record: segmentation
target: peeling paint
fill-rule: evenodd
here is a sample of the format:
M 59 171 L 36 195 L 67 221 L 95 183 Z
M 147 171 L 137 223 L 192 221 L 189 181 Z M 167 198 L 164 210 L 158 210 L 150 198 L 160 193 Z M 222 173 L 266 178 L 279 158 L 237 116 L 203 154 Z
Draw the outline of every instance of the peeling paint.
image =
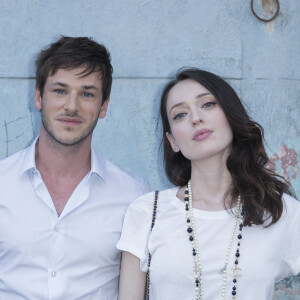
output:
M 285 278 L 285 279 L 281 281 L 276 284 L 275 293 L 273 300 L 283 300 L 281 299 L 291 300 L 300 299 L 300 273 L 298 276 Z M 297 298 L 295 297 L 298 296 Z
M 278 149 L 280 150 L 276 153 L 274 155 L 270 160 L 270 162 L 274 167 L 278 165 L 276 162 L 280 162 L 280 164 L 281 170 L 276 170 L 281 172 L 278 173 L 282 174 L 285 179 L 286 179 L 289 183 L 291 178 L 289 172 L 291 167 L 292 173 L 292 179 L 296 179 L 297 176 L 299 172 L 298 161 L 298 156 L 297 152 L 293 149 L 287 147 L 287 145 L 283 145 Z

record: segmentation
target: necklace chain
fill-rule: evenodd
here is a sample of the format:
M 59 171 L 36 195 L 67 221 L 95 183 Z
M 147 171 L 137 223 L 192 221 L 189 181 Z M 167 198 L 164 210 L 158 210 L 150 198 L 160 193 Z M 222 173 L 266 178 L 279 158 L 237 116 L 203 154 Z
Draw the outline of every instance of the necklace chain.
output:
M 192 248 L 192 252 L 194 263 L 195 292 L 196 300 L 204 300 L 204 293 L 203 276 L 201 259 L 199 253 L 199 249 L 197 236 L 195 228 L 194 215 L 193 217 L 192 194 L 191 184 L 189 180 L 186 190 L 184 198 L 185 204 L 187 226 L 187 230 L 191 244 Z M 238 266 L 239 259 L 240 255 L 240 243 L 242 238 L 243 220 L 243 208 L 240 200 L 240 196 L 238 196 L 237 203 L 237 211 L 235 214 L 235 220 L 231 234 L 229 240 L 227 251 L 226 253 L 224 267 L 219 270 L 219 274 L 222 274 L 222 294 L 221 299 L 225 300 L 226 291 L 227 275 L 228 264 L 232 247 L 234 237 L 236 230 L 238 222 L 239 226 L 237 238 L 237 246 L 235 256 L 234 266 L 232 269 L 233 282 L 232 291 L 232 299 L 236 299 L 236 289 L 237 277 L 241 276 L 240 272 L 241 270 Z

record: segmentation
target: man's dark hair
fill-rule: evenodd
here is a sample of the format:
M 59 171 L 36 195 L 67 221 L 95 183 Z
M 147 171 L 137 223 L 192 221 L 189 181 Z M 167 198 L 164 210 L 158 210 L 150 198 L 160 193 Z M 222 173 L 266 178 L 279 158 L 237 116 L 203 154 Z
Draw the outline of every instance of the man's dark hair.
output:
M 53 76 L 58 69 L 74 69 L 80 67 L 84 67 L 84 71 L 79 74 L 83 77 L 95 72 L 99 72 L 100 78 L 102 79 L 103 89 L 102 102 L 106 101 L 110 94 L 112 82 L 112 76 L 113 68 L 110 61 L 110 54 L 104 45 L 98 43 L 87 37 L 70 37 L 62 36 L 60 39 L 53 43 L 46 49 L 40 52 L 35 62 L 36 68 L 36 85 L 42 97 L 44 91 L 44 87 L 48 76 Z

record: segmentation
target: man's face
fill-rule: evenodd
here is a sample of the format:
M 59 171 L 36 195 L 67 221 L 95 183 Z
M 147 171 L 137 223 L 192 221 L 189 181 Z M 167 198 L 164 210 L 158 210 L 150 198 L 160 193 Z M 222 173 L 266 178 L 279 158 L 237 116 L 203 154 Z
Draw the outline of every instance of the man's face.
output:
M 108 100 L 101 106 L 103 92 L 102 91 L 102 81 L 99 77 L 99 74 L 95 72 L 83 77 L 78 76 L 85 68 L 77 68 L 72 70 L 58 69 L 54 75 L 47 78 L 42 98 L 38 89 L 36 89 L 35 96 L 35 107 L 42 112 L 42 123 L 41 134 L 45 133 L 49 137 L 56 142 L 62 145 L 69 146 L 75 145 L 83 141 L 87 138 L 91 139 L 92 133 L 97 123 L 98 118 L 104 118 L 107 110 Z

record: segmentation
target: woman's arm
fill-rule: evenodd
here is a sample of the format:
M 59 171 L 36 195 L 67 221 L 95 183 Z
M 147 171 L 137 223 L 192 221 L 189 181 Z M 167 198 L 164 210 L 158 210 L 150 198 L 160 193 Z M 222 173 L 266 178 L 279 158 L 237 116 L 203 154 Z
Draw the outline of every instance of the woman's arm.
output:
M 120 273 L 119 292 L 119 300 L 144 300 L 145 287 L 146 279 L 146 273 L 140 270 L 140 259 L 133 255 L 128 252 L 122 252 L 122 257 Z

